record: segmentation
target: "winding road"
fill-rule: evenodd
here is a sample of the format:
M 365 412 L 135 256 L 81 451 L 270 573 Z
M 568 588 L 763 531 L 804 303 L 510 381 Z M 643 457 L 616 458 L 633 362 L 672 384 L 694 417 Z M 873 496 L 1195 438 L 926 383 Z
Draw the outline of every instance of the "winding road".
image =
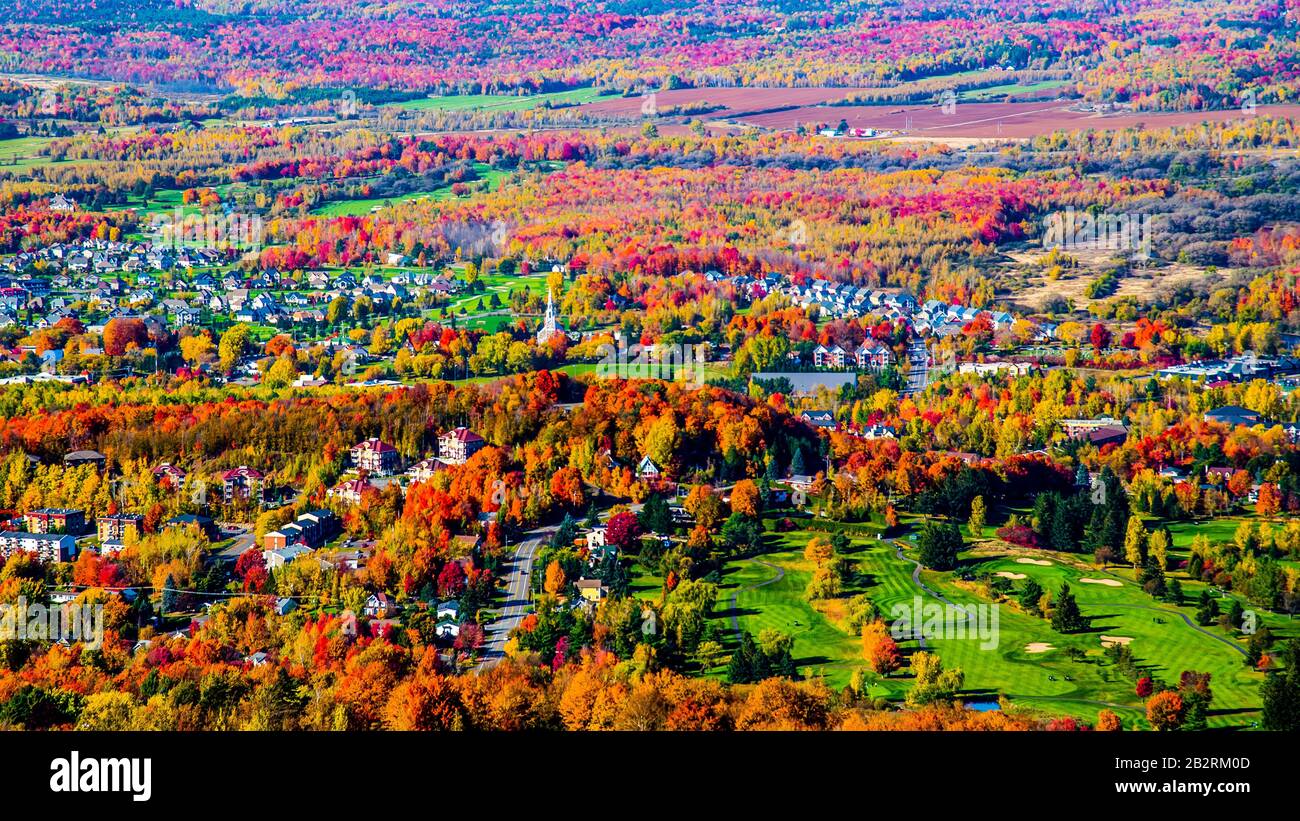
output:
M 476 673 L 494 667 L 504 656 L 504 645 L 513 629 L 517 626 L 530 609 L 529 586 L 536 552 L 545 543 L 549 541 L 558 527 L 553 525 L 530 531 L 503 568 L 503 574 L 508 579 L 502 609 L 495 619 L 486 626 L 486 639 L 482 649 Z

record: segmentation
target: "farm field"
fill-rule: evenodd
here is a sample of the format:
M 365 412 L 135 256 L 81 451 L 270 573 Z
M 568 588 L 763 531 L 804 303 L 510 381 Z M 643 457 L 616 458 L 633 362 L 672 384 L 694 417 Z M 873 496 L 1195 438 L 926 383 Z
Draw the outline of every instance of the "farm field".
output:
M 24 170 L 50 163 L 49 157 L 40 156 L 40 151 L 53 141 L 53 137 L 20 137 L 0 141 L 0 168 L 6 168 L 12 170 Z
M 529 95 L 447 95 L 413 99 L 391 104 L 398 108 L 415 111 L 467 111 L 474 110 L 521 111 L 548 104 L 557 105 L 584 105 L 599 100 L 603 95 L 601 90 L 596 88 L 583 88 L 568 91 Z
M 1180 113 L 1120 113 L 1103 115 L 1073 110 L 1066 102 L 960 103 L 951 114 L 944 113 L 938 105 L 824 106 L 800 106 L 776 112 L 754 114 L 738 118 L 742 123 L 769 129 L 788 130 L 799 124 L 823 123 L 836 124 L 842 119 L 851 127 L 893 131 L 900 130 L 912 137 L 940 140 L 944 138 L 1023 139 L 1046 135 L 1058 130 L 1089 128 L 1124 129 L 1141 124 L 1151 128 L 1193 125 L 1203 121 L 1226 122 L 1243 117 L 1239 109 Z M 1295 116 L 1300 107 L 1292 105 L 1260 106 L 1258 112 L 1270 116 Z

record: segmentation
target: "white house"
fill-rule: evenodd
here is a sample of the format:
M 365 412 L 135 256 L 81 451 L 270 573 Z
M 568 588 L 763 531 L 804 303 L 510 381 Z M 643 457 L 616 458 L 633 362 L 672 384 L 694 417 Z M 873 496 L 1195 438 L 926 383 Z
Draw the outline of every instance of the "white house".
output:
M 647 455 L 639 462 L 636 471 L 638 478 L 658 478 L 662 475 L 662 471 Z

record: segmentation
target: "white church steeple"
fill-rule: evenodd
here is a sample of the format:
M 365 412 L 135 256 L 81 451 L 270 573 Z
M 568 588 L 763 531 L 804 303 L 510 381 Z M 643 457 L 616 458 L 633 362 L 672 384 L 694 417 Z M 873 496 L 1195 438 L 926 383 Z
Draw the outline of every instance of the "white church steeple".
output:
M 542 327 L 537 334 L 537 341 L 539 345 L 544 345 L 554 336 L 559 332 L 557 326 L 557 316 L 553 300 L 552 290 L 548 286 L 548 301 Z

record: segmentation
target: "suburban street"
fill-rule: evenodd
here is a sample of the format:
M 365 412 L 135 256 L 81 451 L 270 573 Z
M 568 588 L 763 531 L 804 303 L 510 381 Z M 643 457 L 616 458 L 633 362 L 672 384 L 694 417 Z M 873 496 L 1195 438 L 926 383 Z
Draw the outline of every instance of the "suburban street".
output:
M 911 367 L 908 373 L 907 383 L 903 391 L 903 395 L 910 395 L 922 392 L 928 383 L 928 353 L 924 340 L 915 340 L 909 344 L 908 355 Z
M 519 623 L 529 610 L 530 604 L 528 593 L 534 558 L 538 549 L 551 539 L 558 527 L 552 524 L 529 532 L 502 569 L 502 574 L 507 580 L 505 597 L 500 614 L 486 626 L 487 637 L 482 650 L 478 671 L 492 667 L 503 658 L 504 645 L 510 633 Z
M 233 543 L 218 554 L 221 561 L 234 564 L 242 553 L 255 546 L 255 535 L 251 526 L 242 524 L 222 522 L 217 524 L 221 531 L 222 539 L 233 538 Z

